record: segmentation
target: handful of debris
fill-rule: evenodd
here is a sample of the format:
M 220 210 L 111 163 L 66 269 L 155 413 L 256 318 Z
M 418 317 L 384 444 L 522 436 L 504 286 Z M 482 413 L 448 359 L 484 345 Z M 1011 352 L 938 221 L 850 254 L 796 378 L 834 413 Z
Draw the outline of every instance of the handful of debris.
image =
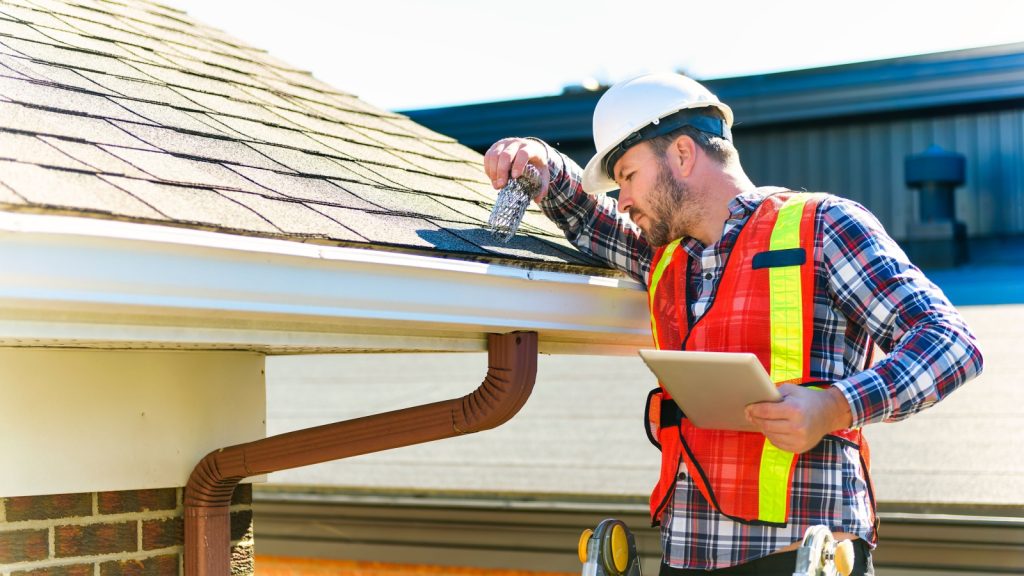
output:
M 530 201 L 540 193 L 541 181 L 540 171 L 532 165 L 527 165 L 523 173 L 519 178 L 511 179 L 499 192 L 493 209 L 488 222 L 488 228 L 497 240 L 506 243 L 513 238 L 523 218 Z

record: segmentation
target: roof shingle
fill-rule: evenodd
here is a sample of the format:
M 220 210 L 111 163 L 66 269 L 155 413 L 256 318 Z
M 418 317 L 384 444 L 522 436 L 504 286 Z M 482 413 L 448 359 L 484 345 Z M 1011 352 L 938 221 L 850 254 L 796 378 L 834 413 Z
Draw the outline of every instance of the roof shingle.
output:
M 129 193 L 110 184 L 94 174 L 85 172 L 47 168 L 34 164 L 0 161 L 0 171 L 4 184 L 30 203 L 42 207 L 76 210 L 153 220 L 167 220 L 167 217 Z
M 381 110 L 259 50 L 193 20 L 179 11 L 144 0 L 65 2 L 58 0 L 0 0 L 0 208 L 108 217 L 345 245 L 538 265 L 577 266 L 592 271 L 595 263 L 569 247 L 558 230 L 532 207 L 517 237 L 507 245 L 496 242 L 484 228 L 495 194 L 484 175 L 480 155 L 396 113 Z
M 10 102 L 0 102 L 0 129 L 39 135 L 60 136 L 81 141 L 142 149 L 155 149 L 102 119 L 79 114 L 38 108 L 28 105 Z

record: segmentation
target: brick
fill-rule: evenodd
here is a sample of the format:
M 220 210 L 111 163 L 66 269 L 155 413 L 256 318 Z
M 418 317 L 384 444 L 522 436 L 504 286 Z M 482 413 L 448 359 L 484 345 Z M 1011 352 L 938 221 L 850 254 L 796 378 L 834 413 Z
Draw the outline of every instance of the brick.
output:
M 179 576 L 179 559 L 178 554 L 168 554 L 137 560 L 103 562 L 100 566 L 100 576 Z
M 252 538 L 252 526 L 253 514 L 251 510 L 233 512 L 231 515 L 231 541 L 238 541 Z
M 92 493 L 78 493 L 74 494 L 65 494 L 6 498 L 6 514 L 8 522 L 53 519 L 86 516 L 92 515 Z
M 94 568 L 93 564 L 76 564 L 70 565 L 41 568 L 29 571 L 24 571 L 12 572 L 10 576 L 93 576 L 94 572 Z
M 24 530 L 0 532 L 0 565 L 17 562 L 41 560 L 48 558 L 48 530 Z
M 143 522 L 142 532 L 143 542 L 143 550 L 150 550 L 182 545 L 184 544 L 184 520 L 180 517 L 175 518 L 154 520 L 147 520 Z
M 55 551 L 57 557 L 83 556 L 131 551 L 138 549 L 137 522 L 114 523 L 85 525 L 64 525 L 55 527 Z
M 252 484 L 238 484 L 234 490 L 231 502 L 232 505 L 247 504 L 252 504 Z
M 103 492 L 98 494 L 98 509 L 101 514 L 131 513 L 136 512 L 164 510 L 174 510 L 177 506 L 177 494 L 174 488 L 164 489 L 133 490 L 110 492 Z
M 250 576 L 254 574 L 254 547 L 251 545 L 234 545 L 231 551 L 231 576 Z

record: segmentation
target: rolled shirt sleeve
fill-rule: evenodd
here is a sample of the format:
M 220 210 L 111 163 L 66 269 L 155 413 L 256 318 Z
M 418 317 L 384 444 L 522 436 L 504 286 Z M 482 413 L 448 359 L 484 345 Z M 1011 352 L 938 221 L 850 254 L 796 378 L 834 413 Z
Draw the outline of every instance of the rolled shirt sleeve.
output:
M 864 328 L 887 356 L 871 367 L 835 383 L 851 405 L 854 428 L 875 422 L 901 420 L 934 404 L 981 371 L 983 360 L 976 339 L 961 316 L 938 287 L 914 265 L 873 215 L 860 205 L 851 201 L 833 198 L 825 209 L 822 220 L 824 265 L 834 303 L 848 320 Z

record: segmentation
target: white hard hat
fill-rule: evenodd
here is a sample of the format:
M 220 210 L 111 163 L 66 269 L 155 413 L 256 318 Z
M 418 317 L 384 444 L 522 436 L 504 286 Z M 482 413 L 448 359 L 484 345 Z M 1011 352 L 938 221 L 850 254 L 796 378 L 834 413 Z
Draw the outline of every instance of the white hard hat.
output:
M 598 101 L 593 118 L 593 133 L 597 154 L 588 162 L 583 175 L 583 190 L 593 194 L 607 192 L 619 188 L 609 173 L 614 167 L 614 162 L 630 147 L 639 142 L 687 125 L 730 139 L 733 117 L 732 110 L 701 84 L 687 77 L 673 73 L 661 73 L 642 76 L 613 85 Z M 709 116 L 692 114 L 676 114 L 680 111 L 707 107 L 717 108 L 722 114 L 724 121 Z M 661 122 L 674 115 L 673 122 Z M 610 166 L 607 161 L 610 154 L 614 156 Z

